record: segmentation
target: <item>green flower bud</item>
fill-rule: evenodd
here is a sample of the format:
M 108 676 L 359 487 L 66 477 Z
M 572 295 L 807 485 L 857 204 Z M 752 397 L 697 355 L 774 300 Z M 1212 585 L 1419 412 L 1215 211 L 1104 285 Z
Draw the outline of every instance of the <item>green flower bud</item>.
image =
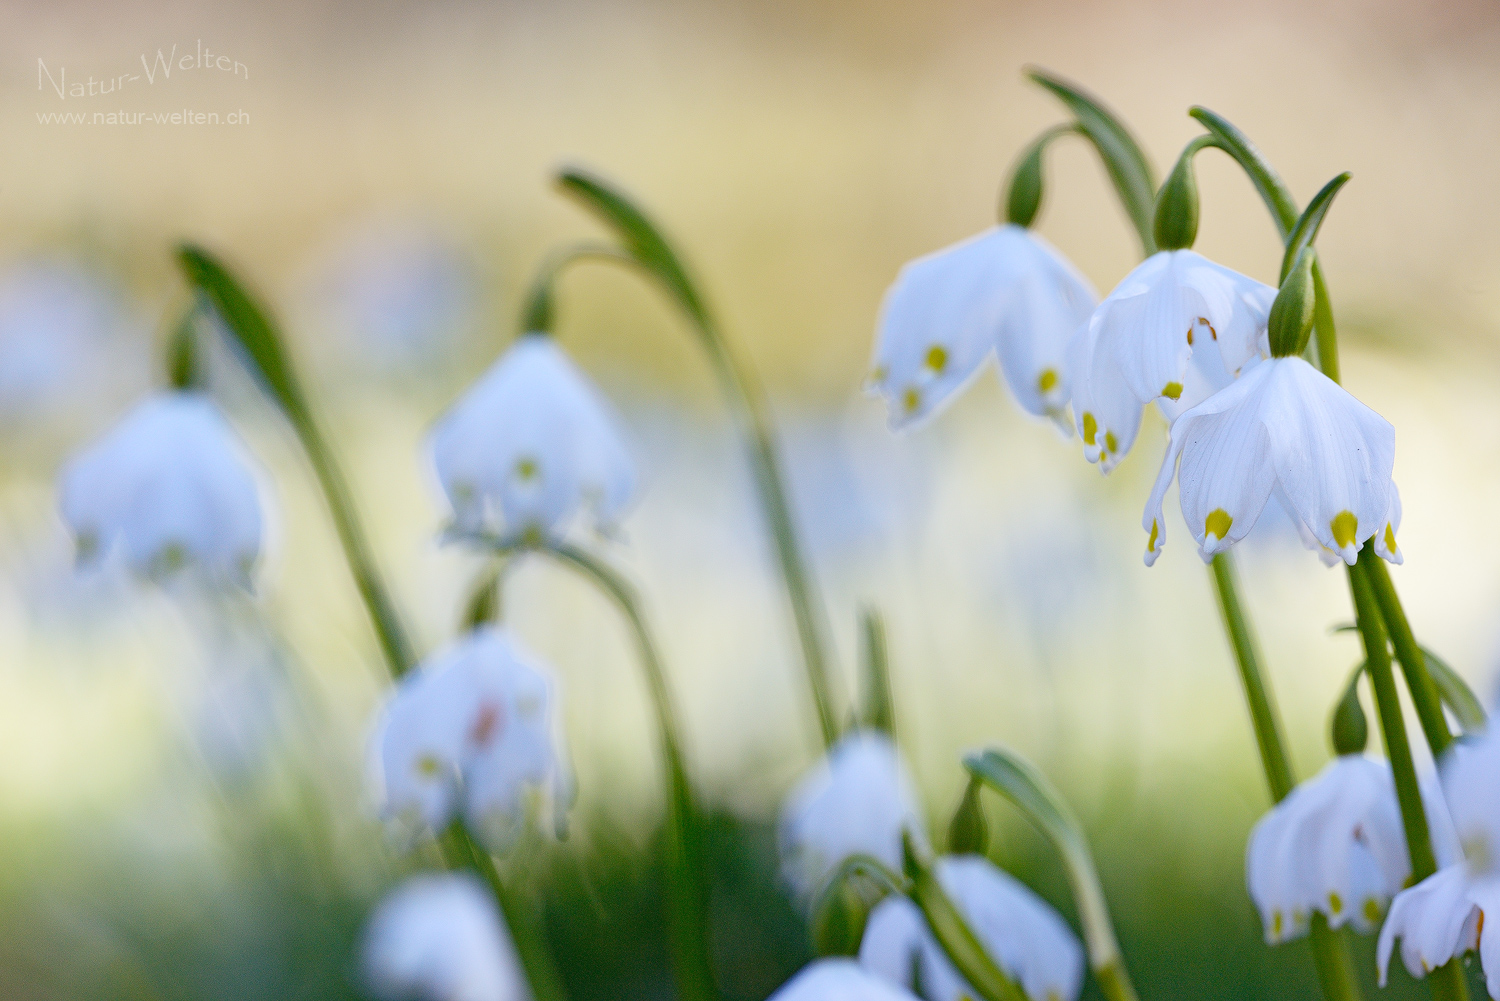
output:
M 203 382 L 199 362 L 196 333 L 198 306 L 190 307 L 178 323 L 168 343 L 166 357 L 167 374 L 172 387 L 181 390 L 194 389 Z
M 1032 225 L 1039 210 L 1044 192 L 1044 180 L 1042 164 L 1042 153 L 1046 142 L 1038 141 L 1029 148 L 1018 161 L 1012 173 L 1005 209 L 1005 222 L 1028 228 Z
M 1300 355 L 1306 346 L 1313 327 L 1315 296 L 1312 268 L 1316 253 L 1310 246 L 1302 250 L 1282 283 L 1269 314 L 1268 335 L 1272 356 L 1277 357 L 1288 357 Z
M 982 785 L 979 779 L 971 778 L 950 824 L 948 832 L 948 851 L 950 855 L 969 854 L 984 855 L 987 849 L 989 832 L 980 797 Z
M 838 956 L 854 956 L 858 954 L 870 908 L 864 896 L 854 884 L 861 876 L 851 875 L 830 888 L 819 902 L 812 916 L 810 930 L 815 952 L 819 957 Z
M 1199 221 L 1200 209 L 1193 159 L 1207 137 L 1201 137 L 1186 147 L 1157 196 L 1154 220 L 1154 238 L 1158 250 L 1167 251 L 1191 248 L 1196 238 Z
M 1368 723 L 1357 694 L 1357 682 L 1361 672 L 1357 672 L 1333 710 L 1330 723 L 1332 741 L 1335 752 L 1339 756 L 1363 753 L 1368 741 Z

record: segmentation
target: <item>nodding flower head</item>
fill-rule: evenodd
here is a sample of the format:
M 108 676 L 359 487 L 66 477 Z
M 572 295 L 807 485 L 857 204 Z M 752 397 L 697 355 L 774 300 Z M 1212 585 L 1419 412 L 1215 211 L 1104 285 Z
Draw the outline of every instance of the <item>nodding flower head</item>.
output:
M 852 959 L 844 958 L 825 958 L 812 961 L 778 989 L 767 1001 L 918 1001 L 916 996 L 866 969 Z
M 473 875 L 453 873 L 414 876 L 397 888 L 376 909 L 365 932 L 363 951 L 364 974 L 374 996 L 389 1001 L 418 997 L 457 1001 L 530 1001 L 532 996 L 511 938 L 492 897 Z
M 1262 360 L 1231 385 L 1178 417 L 1172 426 L 1171 442 L 1141 523 L 1149 535 L 1146 563 L 1152 565 L 1165 543 L 1164 498 L 1175 474 L 1178 481 L 1182 512 L 1205 561 L 1247 536 L 1274 491 L 1304 536 L 1353 565 L 1363 542 L 1374 538 L 1377 553 L 1396 563 L 1401 559 L 1395 540 L 1400 508 L 1392 478 L 1395 447 L 1394 430 L 1390 424 L 1298 356 Z
M 909 829 L 920 837 L 921 825 L 913 788 L 897 747 L 885 734 L 859 730 L 844 736 L 800 782 L 785 800 L 779 824 L 779 843 L 783 876 L 801 900 L 813 899 L 837 867 L 852 855 L 863 854 L 875 858 L 896 872 L 902 869 L 902 833 Z
M 118 547 L 133 570 L 163 578 L 191 565 L 215 578 L 248 584 L 261 547 L 262 521 L 259 494 L 243 447 L 209 398 L 197 391 L 168 391 L 147 398 L 100 439 L 71 459 L 60 476 L 60 511 L 75 535 L 80 561 L 93 560 Z
M 1156 401 L 1170 420 L 1223 387 L 1262 355 L 1266 324 L 1276 290 L 1185 249 L 1155 253 L 1122 280 L 1075 335 L 1069 350 L 1069 368 L 1073 378 L 1073 409 L 1087 458 L 1107 472 L 1129 451 L 1137 435 L 1143 405 Z
M 457 526 L 462 531 L 496 530 L 514 534 L 560 534 L 579 510 L 588 509 L 600 530 L 612 530 L 633 495 L 634 473 L 615 416 L 599 394 L 548 335 L 532 333 L 522 336 L 466 393 L 436 425 L 429 441 L 438 476 L 452 506 Z
M 886 398 L 893 428 L 908 427 L 939 411 L 994 353 L 998 356 L 1004 377 L 1019 405 L 1031 415 L 1048 417 L 1070 429 L 1066 414 L 1069 389 L 1064 361 L 1069 337 L 1094 306 L 1095 294 L 1083 276 L 1040 236 L 1019 225 L 1007 223 L 905 264 L 887 293 L 881 311 L 870 389 Z
M 383 710 L 371 751 L 386 818 L 406 837 L 425 831 L 440 833 L 461 813 L 471 829 L 493 852 L 505 851 L 528 822 L 563 829 L 572 796 L 572 779 L 554 721 L 557 709 L 553 682 L 501 628 L 482 627 L 432 657 L 400 682 Z
M 938 878 L 983 946 L 1032 1001 L 1076 1001 L 1083 983 L 1083 949 L 1071 929 L 1053 908 L 1025 886 L 981 856 L 946 856 L 937 862 Z M 959 1001 L 980 996 L 955 968 L 933 936 L 922 913 L 912 901 L 902 896 L 887 896 L 870 914 L 859 953 L 861 963 L 885 978 L 915 990 L 920 983 L 922 996 L 931 1001 Z

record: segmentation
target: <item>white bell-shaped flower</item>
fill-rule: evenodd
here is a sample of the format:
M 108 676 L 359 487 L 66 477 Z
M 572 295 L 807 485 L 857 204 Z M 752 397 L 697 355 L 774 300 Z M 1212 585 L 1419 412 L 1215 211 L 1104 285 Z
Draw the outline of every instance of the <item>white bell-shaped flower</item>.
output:
M 1480 738 L 1456 742 L 1445 755 L 1441 768 L 1443 791 L 1448 807 L 1443 819 L 1451 817 L 1452 835 L 1463 855 L 1446 858 L 1439 854 L 1440 871 L 1396 896 L 1378 942 L 1377 959 L 1381 985 L 1385 980 L 1389 958 L 1399 937 L 1403 962 L 1412 976 L 1419 977 L 1470 950 L 1477 949 L 1486 974 L 1489 996 L 1500 1000 L 1500 935 L 1485 932 L 1500 920 L 1500 731 L 1490 727 Z
M 773 993 L 768 1001 L 918 1001 L 916 996 L 869 971 L 853 960 L 845 958 L 825 958 L 811 962 Z
M 942 885 L 988 953 L 1033 1001 L 1075 1001 L 1083 985 L 1084 952 L 1076 936 L 1058 913 L 1030 889 L 980 856 L 967 855 L 939 858 L 936 871 Z M 915 990 L 919 984 L 926 1001 L 962 1001 L 980 996 L 955 968 L 933 936 L 917 906 L 906 898 L 892 894 L 875 907 L 868 918 L 859 954 L 861 963 L 887 979 Z
M 561 829 L 572 797 L 572 777 L 555 728 L 556 704 L 553 682 L 502 628 L 481 627 L 433 656 L 399 684 L 389 699 L 375 732 L 371 755 L 383 801 L 382 813 L 409 837 L 426 829 L 439 834 L 460 811 L 473 831 L 493 851 L 504 851 L 528 821 Z
M 465 532 L 492 529 L 515 534 L 561 534 L 574 514 L 587 507 L 601 530 L 612 529 L 634 492 L 634 473 L 613 413 L 594 387 L 547 334 L 533 333 L 522 336 L 465 394 L 436 425 L 429 440 L 437 474 L 453 508 L 457 527 Z
M 902 867 L 902 833 L 907 830 L 920 840 L 922 828 L 913 787 L 898 749 L 885 734 L 873 731 L 854 731 L 843 737 L 795 787 L 784 804 L 779 823 L 779 846 L 783 876 L 801 900 L 813 900 L 837 867 L 852 855 L 868 855 L 898 873 Z
M 370 988 L 377 997 L 393 1001 L 417 997 L 439 1001 L 530 1001 L 532 996 L 513 943 L 493 898 L 472 874 L 425 874 L 410 878 L 387 897 L 376 910 L 366 930 L 363 949 L 363 968 Z
M 1091 312 L 1097 298 L 1086 279 L 1042 237 L 1025 227 L 1007 223 L 905 264 L 884 297 L 869 388 L 887 398 L 892 428 L 906 427 L 938 411 L 995 351 L 1006 381 L 1020 406 L 1032 415 L 1049 417 L 1070 430 L 1065 408 L 1069 397 L 1065 358 L 1070 336 Z
M 1096 309 L 1086 325 L 1078 330 L 1069 349 L 1069 365 L 1073 383 L 1073 411 L 1088 458 L 1107 472 L 1129 451 L 1137 435 L 1143 405 L 1159 400 L 1169 420 L 1219 389 L 1262 355 L 1262 340 L 1276 289 L 1214 263 L 1191 250 L 1160 251 L 1135 268 Z
M 260 551 L 262 532 L 260 499 L 247 457 L 235 434 L 208 397 L 196 391 L 168 391 L 147 398 L 100 439 L 71 459 L 60 475 L 60 510 L 75 536 L 80 560 L 91 560 L 118 546 L 130 566 L 139 572 L 161 577 L 191 564 L 212 576 L 247 583 Z
M 1268 944 L 1275 944 L 1305 935 L 1313 912 L 1322 912 L 1334 929 L 1352 922 L 1361 933 L 1374 930 L 1390 898 L 1401 889 L 1410 871 L 1399 806 L 1389 764 L 1350 753 L 1333 759 L 1318 775 L 1302 783 L 1258 821 L 1250 835 L 1246 859 L 1248 890 L 1261 914 Z
M 1175 474 L 1178 481 L 1182 511 L 1205 562 L 1249 533 L 1273 491 L 1279 491 L 1289 516 L 1313 539 L 1352 566 L 1364 541 L 1376 536 L 1378 553 L 1390 560 L 1400 559 L 1394 533 L 1400 511 L 1391 477 L 1396 449 L 1392 425 L 1298 356 L 1262 360 L 1227 387 L 1180 416 L 1173 424 L 1170 444 L 1142 520 L 1149 536 L 1145 561 L 1149 567 L 1163 549 L 1165 539 L 1164 498 Z

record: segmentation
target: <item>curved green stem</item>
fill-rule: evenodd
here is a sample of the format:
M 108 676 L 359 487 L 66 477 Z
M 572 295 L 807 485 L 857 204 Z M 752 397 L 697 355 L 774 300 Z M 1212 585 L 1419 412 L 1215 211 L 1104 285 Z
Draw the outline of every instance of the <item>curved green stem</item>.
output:
M 777 454 L 766 394 L 748 367 L 738 362 L 709 310 L 679 258 L 658 229 L 624 194 L 597 176 L 569 168 L 558 174 L 558 184 L 615 228 L 632 260 L 659 281 L 694 325 L 744 442 L 759 501 L 772 535 L 775 553 L 795 620 L 807 676 L 825 746 L 831 746 L 840 734 L 830 662 L 825 652 L 826 630 L 810 570 L 798 539 Z
M 580 548 L 562 542 L 522 540 L 505 541 L 481 535 L 472 537 L 501 555 L 530 551 L 542 552 L 587 578 L 613 601 L 630 627 L 645 676 L 660 736 L 669 814 L 669 884 L 671 935 L 678 985 L 682 998 L 711 1001 L 719 996 L 712 972 L 708 872 L 701 815 L 697 808 L 684 761 L 682 733 L 658 649 L 633 587 L 619 573 Z

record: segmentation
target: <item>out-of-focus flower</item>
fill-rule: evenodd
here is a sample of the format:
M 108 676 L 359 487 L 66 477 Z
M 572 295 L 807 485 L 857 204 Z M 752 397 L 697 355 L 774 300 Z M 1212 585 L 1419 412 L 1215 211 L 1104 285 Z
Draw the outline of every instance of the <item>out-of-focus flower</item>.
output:
M 1216 264 L 1191 250 L 1160 251 L 1135 268 L 1096 309 L 1086 325 L 1078 329 L 1068 353 L 1075 416 L 1087 457 L 1107 472 L 1129 451 L 1137 435 L 1143 405 L 1160 400 L 1170 420 L 1178 407 L 1188 408 L 1212 394 L 1259 356 L 1275 289 Z
M 900 872 L 902 864 L 902 832 L 909 829 L 920 840 L 922 829 L 913 788 L 897 747 L 885 734 L 869 731 L 856 731 L 844 736 L 793 790 L 785 801 L 779 823 L 779 845 L 783 876 L 800 899 L 812 900 L 837 867 L 852 855 L 867 855 Z
M 562 532 L 579 508 L 590 508 L 599 529 L 608 531 L 623 512 L 633 492 L 634 472 L 613 414 L 595 389 L 547 334 L 533 333 L 522 336 L 466 393 L 438 423 L 431 434 L 431 449 L 439 478 L 452 505 L 458 530 L 502 529 L 515 534 Z
M 1251 832 L 1247 852 L 1247 880 L 1250 894 L 1261 913 L 1268 945 L 1306 935 L 1311 914 L 1320 910 L 1334 929 L 1352 922 L 1360 932 L 1374 931 L 1389 899 L 1402 888 L 1411 871 L 1394 783 L 1389 764 L 1348 753 L 1330 762 L 1318 775 L 1302 783 L 1258 822 Z M 1423 789 L 1436 850 L 1442 860 L 1456 857 L 1456 849 L 1441 796 L 1430 786 Z
M 975 236 L 905 264 L 887 293 L 882 307 L 870 388 L 887 399 L 892 427 L 906 427 L 938 411 L 992 354 L 997 352 L 1004 377 L 1021 408 L 1036 416 L 1048 416 L 1070 430 L 1066 414 L 1069 389 L 1064 362 L 1069 338 L 1089 314 L 1097 298 L 1085 278 L 1045 240 L 1025 227 L 1009 224 L 991 228 Z
M 474 876 L 466 874 L 431 874 L 412 877 L 390 894 L 375 911 L 366 931 L 363 949 L 363 967 L 371 990 L 380 998 L 396 1001 L 417 997 L 434 1001 L 530 1001 L 532 995 L 504 921 L 490 895 Z
M 326 331 L 356 366 L 396 371 L 444 358 L 477 324 L 479 308 L 478 283 L 473 262 L 458 242 L 430 223 L 399 218 L 376 218 L 363 221 L 339 235 L 313 265 L 308 283 L 308 302 L 318 329 Z
M 13 265 L 0 278 L 0 415 L 13 413 L 33 418 L 62 404 L 85 402 L 99 393 L 101 383 L 117 376 L 120 360 L 112 348 L 128 323 L 125 311 L 103 282 L 79 265 L 38 259 Z
M 1380 982 L 1384 987 L 1389 960 L 1397 939 L 1401 940 L 1402 961 L 1411 974 L 1419 978 L 1470 950 L 1478 949 L 1490 996 L 1500 1000 L 1500 936 L 1493 931 L 1494 920 L 1500 917 L 1500 732 L 1490 729 L 1477 740 L 1457 743 L 1448 751 L 1441 769 L 1444 796 L 1449 808 L 1455 837 L 1462 850 L 1462 860 L 1446 861 L 1439 857 L 1439 871 L 1395 897 L 1377 943 L 1377 960 Z
M 842 958 L 825 958 L 808 964 L 774 993 L 768 1001 L 919 1001 L 914 995 L 867 970 L 854 960 Z
M 1032 1001 L 1075 1001 L 1083 983 L 1083 950 L 1072 930 L 1054 909 L 1032 891 L 979 855 L 941 857 L 937 863 L 938 879 L 986 950 Z M 907 898 L 893 895 L 886 898 L 871 912 L 860 949 L 859 962 L 889 980 L 915 990 L 918 982 L 927 1001 L 959 1001 L 980 996 L 952 965 L 932 935 L 920 910 Z
M 61 474 L 61 512 L 75 535 L 80 561 L 102 556 L 118 544 L 130 566 L 142 573 L 164 577 L 189 564 L 202 568 L 211 576 L 247 583 L 261 547 L 262 521 L 258 490 L 242 446 L 213 403 L 199 392 L 171 391 L 154 395 L 137 406 L 111 430 L 72 459 Z
M 1400 509 L 1391 477 L 1396 439 L 1392 425 L 1298 356 L 1262 360 L 1231 385 L 1180 416 L 1173 424 L 1170 445 L 1142 520 L 1149 537 L 1145 561 L 1150 566 L 1165 547 L 1164 498 L 1175 474 L 1178 480 L 1182 511 L 1205 562 L 1249 533 L 1273 491 L 1278 491 L 1289 516 L 1314 540 L 1353 566 L 1362 543 L 1374 535 L 1378 552 L 1388 560 L 1400 559 L 1394 533 Z
M 399 683 L 383 711 L 372 749 L 384 801 L 383 814 L 409 836 L 427 829 L 440 834 L 460 811 L 473 832 L 495 852 L 506 850 L 528 821 L 561 829 L 572 797 L 572 780 L 554 723 L 556 708 L 552 681 L 503 629 L 485 625 L 436 654 Z

